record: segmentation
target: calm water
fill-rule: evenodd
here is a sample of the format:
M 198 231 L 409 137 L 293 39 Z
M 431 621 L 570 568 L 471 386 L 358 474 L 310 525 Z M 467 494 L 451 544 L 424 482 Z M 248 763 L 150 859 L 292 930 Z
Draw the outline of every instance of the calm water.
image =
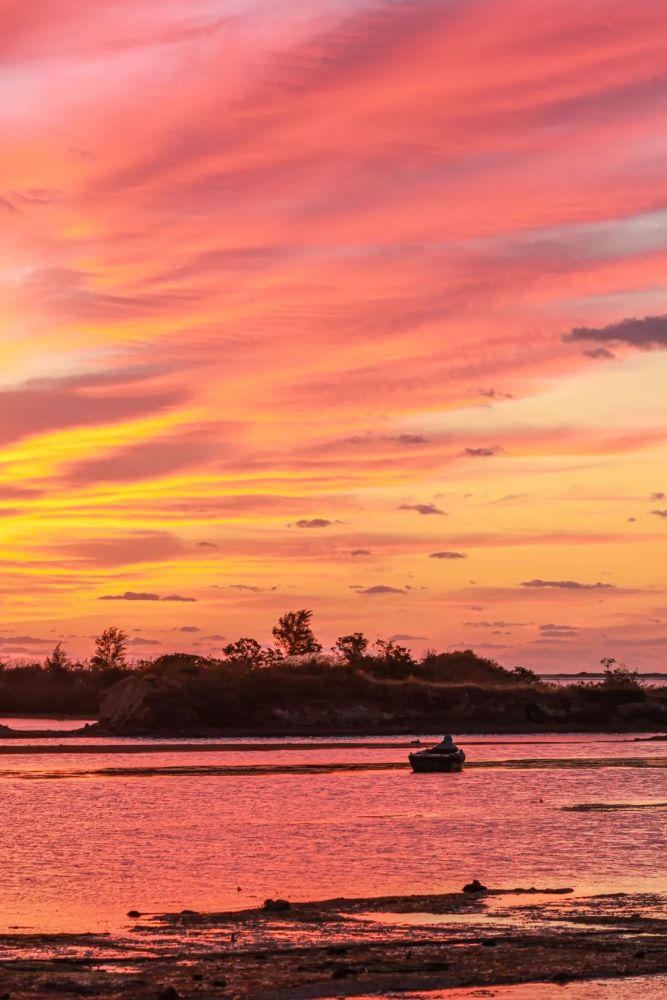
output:
M 146 912 L 189 909 L 215 910 L 255 905 L 269 895 L 300 899 L 457 890 L 473 876 L 495 886 L 572 885 L 578 892 L 667 890 L 664 860 L 666 811 L 583 813 L 561 812 L 561 806 L 591 802 L 667 802 L 667 769 L 626 768 L 523 770 L 469 770 L 460 775 L 414 775 L 408 770 L 275 775 L 75 776 L 104 768 L 205 764 L 405 761 L 407 749 L 350 748 L 342 741 L 337 749 L 212 752 L 151 754 L 0 755 L 0 784 L 5 822 L 0 829 L 0 927 L 83 931 L 122 927 L 129 908 Z M 471 759 L 667 757 L 667 743 L 634 743 L 626 737 L 596 736 L 586 737 L 468 737 L 461 740 Z
M 28 717 L 0 717 L 0 725 L 5 725 L 11 728 L 21 730 L 60 730 L 65 731 L 78 729 L 82 727 L 87 723 L 97 721 L 93 719 L 70 718 Z

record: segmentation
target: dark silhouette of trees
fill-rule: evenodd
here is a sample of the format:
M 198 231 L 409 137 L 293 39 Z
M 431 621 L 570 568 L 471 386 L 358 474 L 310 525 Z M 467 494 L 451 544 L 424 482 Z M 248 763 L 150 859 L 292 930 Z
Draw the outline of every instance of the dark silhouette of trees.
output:
M 332 648 L 332 652 L 349 664 L 353 664 L 362 660 L 368 654 L 369 641 L 362 632 L 355 632 L 347 635 L 339 637 Z
M 126 667 L 127 636 L 122 629 L 113 626 L 104 630 L 95 640 L 95 652 L 90 661 L 91 667 L 100 670 L 113 670 Z
M 64 674 L 73 667 L 72 662 L 63 648 L 62 643 L 57 643 L 52 652 L 45 660 L 44 665 L 47 670 L 54 674 Z
M 627 667 L 625 663 L 617 663 L 616 659 L 612 657 L 603 657 L 600 662 L 604 669 L 604 685 L 610 688 L 640 688 L 640 683 L 637 671 Z
M 223 648 L 224 661 L 231 665 L 247 667 L 251 669 L 258 669 L 268 666 L 277 661 L 280 657 L 276 650 L 263 648 L 255 638 L 241 637 L 236 641 L 227 645 Z
M 315 654 L 322 651 L 322 646 L 317 640 L 311 628 L 312 610 L 303 609 L 285 613 L 279 620 L 277 625 L 271 630 L 278 648 L 284 656 L 289 656 Z
M 512 676 L 527 683 L 536 683 L 539 679 L 537 674 L 532 670 L 524 666 L 515 666 L 511 672 Z
M 416 667 L 416 663 L 407 647 L 399 645 L 395 641 L 378 639 L 375 644 L 376 654 L 385 675 L 393 677 L 405 677 Z

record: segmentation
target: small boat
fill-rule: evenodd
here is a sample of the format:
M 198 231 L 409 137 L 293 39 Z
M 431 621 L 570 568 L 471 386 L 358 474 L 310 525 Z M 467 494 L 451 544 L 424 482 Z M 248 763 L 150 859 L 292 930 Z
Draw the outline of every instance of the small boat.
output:
M 422 751 L 410 753 L 409 758 L 410 764 L 414 772 L 421 773 L 452 773 L 462 771 L 466 753 L 457 748 L 453 751 L 445 752 L 439 751 L 436 747 Z

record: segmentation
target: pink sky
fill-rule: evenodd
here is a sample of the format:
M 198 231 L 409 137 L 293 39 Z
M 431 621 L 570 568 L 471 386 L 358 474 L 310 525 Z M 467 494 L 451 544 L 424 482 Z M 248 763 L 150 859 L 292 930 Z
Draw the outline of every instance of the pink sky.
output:
M 120 6 L 93 0 L 4 4 L 1 55 L 0 433 L 0 654 L 40 656 L 59 638 L 77 656 L 89 653 L 93 634 L 108 623 L 126 627 L 138 656 L 179 648 L 215 653 L 222 640 L 250 634 L 265 642 L 279 612 L 311 606 L 324 644 L 355 628 L 376 636 L 402 635 L 414 649 L 470 646 L 503 662 L 553 670 L 594 669 L 605 654 L 646 669 L 663 669 L 667 639 L 665 403 L 667 330 L 667 41 L 663 1 L 568 0 L 321 0 L 291 5 L 269 0 L 125 0 Z

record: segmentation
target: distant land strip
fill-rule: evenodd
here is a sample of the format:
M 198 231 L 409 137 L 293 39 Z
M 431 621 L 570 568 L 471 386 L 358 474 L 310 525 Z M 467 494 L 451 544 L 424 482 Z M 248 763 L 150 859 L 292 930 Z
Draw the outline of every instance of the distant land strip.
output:
M 192 741 L 185 742 L 153 743 L 149 741 L 133 743 L 105 743 L 91 744 L 71 742 L 61 744 L 49 743 L 14 743 L 15 735 L 7 738 L 3 733 L 0 737 L 0 755 L 27 754 L 89 754 L 136 753 L 249 752 L 297 751 L 367 749 L 418 750 L 433 744 L 431 740 L 396 742 L 338 742 L 328 741 L 306 742 L 266 742 L 262 743 L 224 742 L 207 743 Z M 492 740 L 476 740 L 459 739 L 458 743 L 463 747 L 484 746 L 581 745 L 581 740 L 553 740 L 536 738 L 529 740 L 504 739 Z M 617 739 L 594 739 L 599 743 L 637 743 L 633 738 Z M 33 734 L 19 738 L 36 738 Z M 13 741 L 4 743 L 5 738 Z M 652 741 L 659 742 L 653 736 Z

